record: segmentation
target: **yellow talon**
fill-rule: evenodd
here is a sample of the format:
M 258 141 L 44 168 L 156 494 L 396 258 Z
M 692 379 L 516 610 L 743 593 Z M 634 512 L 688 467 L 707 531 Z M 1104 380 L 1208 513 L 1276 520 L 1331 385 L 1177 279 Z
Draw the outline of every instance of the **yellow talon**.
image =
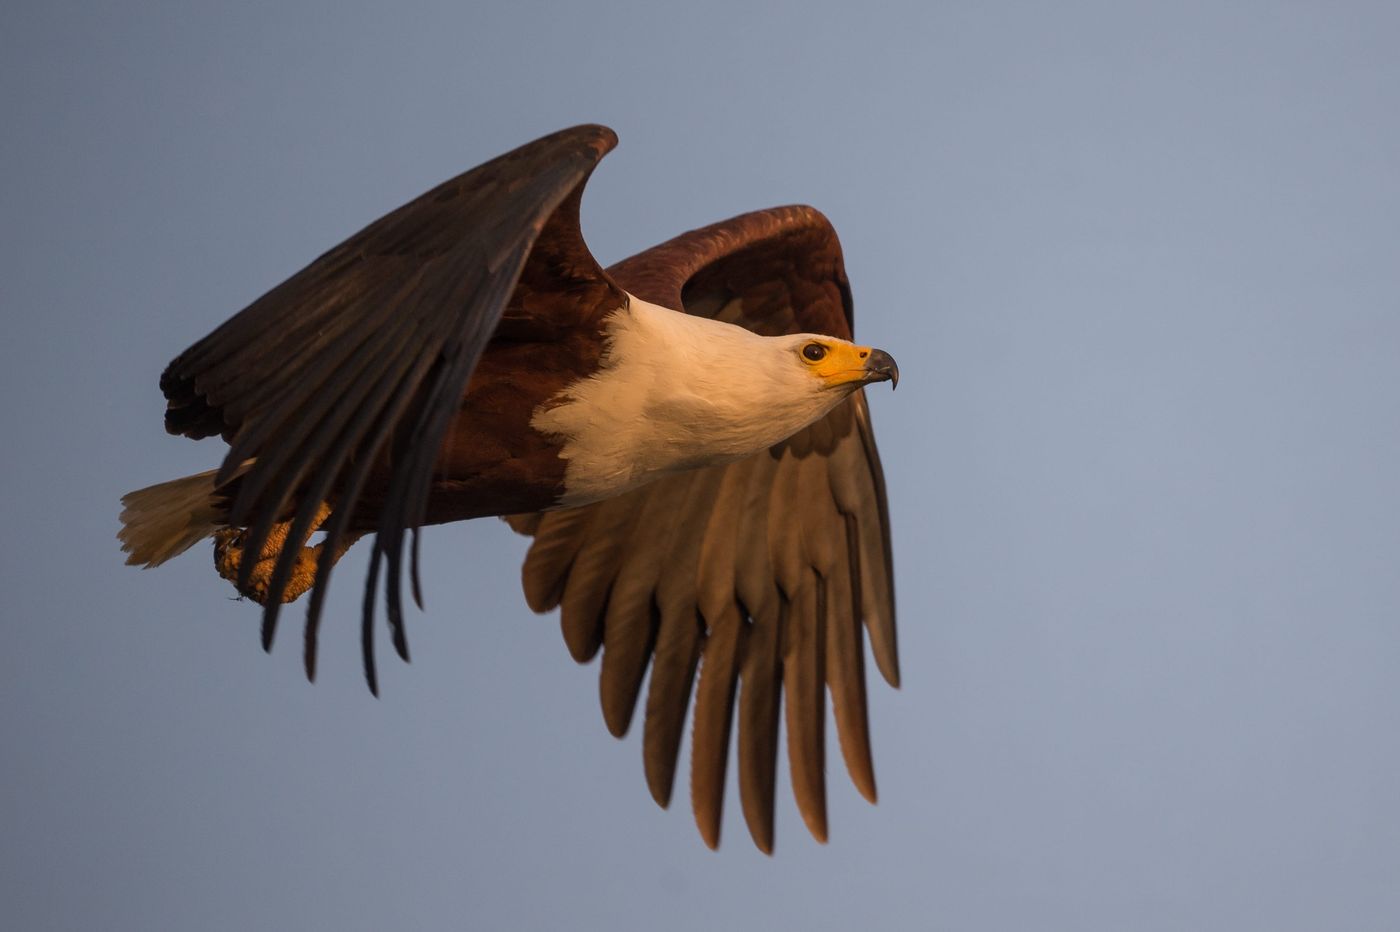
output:
M 238 585 L 238 580 L 245 554 L 242 544 L 246 530 L 231 527 L 214 532 L 214 562 L 219 575 L 233 583 L 241 595 L 264 605 L 267 601 L 269 585 L 279 557 L 287 545 L 291 522 L 274 524 L 270 530 L 249 576 L 246 588 Z M 297 544 L 299 550 L 293 563 L 290 576 L 281 594 L 280 602 L 291 602 L 311 588 L 315 580 L 316 569 L 324 544 L 307 547 L 304 541 L 329 518 L 332 509 L 323 502 L 312 521 L 306 537 Z M 333 559 L 338 560 L 361 535 L 357 533 L 343 535 Z

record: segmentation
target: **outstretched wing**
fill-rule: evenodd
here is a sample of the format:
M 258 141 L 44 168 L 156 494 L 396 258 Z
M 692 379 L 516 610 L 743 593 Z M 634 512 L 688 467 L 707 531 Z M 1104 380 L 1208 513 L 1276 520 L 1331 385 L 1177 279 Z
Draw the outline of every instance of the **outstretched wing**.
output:
M 578 209 L 583 186 L 599 159 L 617 143 L 611 129 L 582 125 L 547 136 L 448 181 L 365 227 L 243 310 L 173 361 L 161 377 L 168 431 L 196 438 L 222 434 L 231 444 L 216 481 L 223 486 L 250 458 L 254 463 L 238 481 L 229 521 L 249 529 L 243 546 L 257 554 L 273 522 L 292 519 L 291 540 L 302 540 L 320 503 L 332 494 L 336 503 L 307 615 L 307 674 L 313 676 L 317 625 L 338 539 L 346 532 L 372 464 L 392 463 L 389 486 L 378 523 L 365 592 L 362 635 L 369 688 L 377 690 L 372 647 L 372 618 L 381 563 L 387 563 L 386 602 L 395 648 L 407 659 L 400 594 L 405 531 L 421 524 L 434 460 L 474 368 L 513 294 L 528 296 L 532 312 L 589 318 L 601 307 L 619 307 L 624 298 L 589 254 L 578 227 Z M 287 547 L 273 575 L 263 623 L 263 645 L 269 647 L 296 548 Z M 414 598 L 419 601 L 415 536 L 412 576 Z
M 583 507 L 509 519 L 516 529 L 535 536 L 522 573 L 527 601 L 538 612 L 561 606 L 564 638 L 574 658 L 584 663 L 602 650 L 600 694 L 606 726 L 618 737 L 628 730 L 648 663 L 652 671 L 645 709 L 643 749 L 646 780 L 657 803 L 668 806 L 690 694 L 695 693 L 691 781 L 694 816 L 707 844 L 718 845 L 731 724 L 737 702 L 740 797 L 748 826 L 758 848 L 771 853 L 779 708 L 785 711 L 794 795 L 810 832 L 825 841 L 825 692 L 831 692 L 841 748 L 855 786 L 873 803 L 876 793 L 868 733 L 863 641 L 867 632 L 877 664 L 888 683 L 898 685 L 892 568 L 885 488 L 864 395 L 859 391 L 825 418 L 772 450 L 739 462 L 666 478 L 619 498 Z M 753 213 L 682 235 L 608 269 L 620 287 L 651 302 L 739 324 L 764 335 L 812 331 L 851 338 L 851 302 L 838 241 L 827 219 L 810 207 L 787 207 Z

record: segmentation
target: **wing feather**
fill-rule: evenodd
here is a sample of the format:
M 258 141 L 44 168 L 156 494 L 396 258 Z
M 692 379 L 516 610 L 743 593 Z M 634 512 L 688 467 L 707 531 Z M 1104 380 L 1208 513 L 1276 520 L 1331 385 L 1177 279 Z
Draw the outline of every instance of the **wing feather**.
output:
M 744 815 L 753 841 L 765 853 L 772 854 L 775 840 L 774 816 L 778 736 L 779 700 L 784 673 L 781 658 L 781 629 L 788 621 L 788 603 L 784 600 L 752 617 L 752 624 L 747 626 L 741 675 L 742 679 L 738 714 L 739 788 Z
M 643 743 L 644 767 L 649 789 L 659 805 L 669 805 L 687 708 L 705 633 L 704 622 L 696 603 L 698 580 L 694 568 L 709 513 L 709 502 L 720 484 L 721 474 L 714 470 L 705 470 L 664 480 L 677 488 L 661 490 L 675 518 L 655 579 L 654 600 L 660 619 L 646 708 Z
M 705 640 L 696 695 L 692 741 L 691 774 L 692 807 L 697 826 L 705 843 L 713 849 L 719 844 L 728 757 L 739 661 L 740 638 L 744 633 L 744 620 L 737 607 L 731 604 L 710 621 L 708 634 Z
M 669 806 L 688 704 L 703 643 L 704 623 L 692 606 L 681 606 L 658 604 L 660 619 L 646 707 L 643 746 L 644 769 L 649 789 L 656 802 L 663 807 Z
M 897 688 L 899 679 L 893 598 L 893 572 L 888 533 L 888 516 L 878 458 L 872 458 L 873 440 L 865 440 L 871 431 L 863 392 L 852 397 L 852 411 L 858 428 L 859 442 L 842 444 L 833 453 L 830 473 L 832 489 L 841 513 L 853 517 L 859 560 L 858 589 L 862 611 L 877 666 L 888 683 Z M 862 476 L 873 477 L 862 482 Z
M 784 646 L 784 704 L 788 737 L 789 766 L 795 800 L 808 829 L 818 841 L 825 842 L 827 838 L 825 779 L 825 705 L 826 597 L 820 578 L 810 569 L 806 569 L 792 601 L 789 616 L 792 621 L 785 627 L 787 642 Z
M 862 627 L 858 624 L 842 624 L 841 619 L 860 617 L 860 604 L 853 599 L 852 583 L 853 563 L 845 521 L 835 518 L 831 523 L 838 550 L 843 558 L 834 564 L 830 575 L 826 577 L 827 595 L 831 621 L 827 626 L 828 647 L 826 673 L 831 696 L 840 747 L 853 783 L 865 798 L 872 803 L 876 802 L 877 794 L 868 728 Z
M 570 569 L 584 541 L 588 526 L 597 513 L 586 509 L 572 509 L 513 518 L 517 531 L 535 537 L 522 571 L 526 599 L 532 610 L 543 613 L 559 606 Z
M 589 660 L 596 654 L 603 641 L 604 612 L 619 558 L 625 547 L 636 519 L 635 503 L 620 498 L 598 504 L 580 549 L 569 570 L 561 607 L 561 622 L 565 640 L 575 660 L 582 662 Z
M 628 730 L 640 689 L 660 628 L 661 616 L 655 589 L 677 527 L 665 518 L 684 503 L 687 483 L 679 482 L 671 486 L 660 488 L 646 498 L 636 518 L 632 537 L 616 568 L 604 620 L 604 648 L 600 677 L 601 702 L 606 723 L 614 736 L 622 736 Z

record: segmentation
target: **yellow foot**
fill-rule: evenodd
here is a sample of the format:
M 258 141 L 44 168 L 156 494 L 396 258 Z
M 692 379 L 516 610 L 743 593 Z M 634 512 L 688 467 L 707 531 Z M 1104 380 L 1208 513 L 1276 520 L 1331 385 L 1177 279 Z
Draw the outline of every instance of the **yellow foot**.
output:
M 238 579 L 246 555 L 243 545 L 246 530 L 232 527 L 219 530 L 214 535 L 214 562 L 219 575 L 233 583 L 241 594 L 263 605 L 268 600 L 268 590 L 278 559 L 289 542 L 290 521 L 272 527 L 258 555 L 245 587 L 239 586 Z M 280 602 L 291 602 L 314 585 L 317 564 L 324 546 L 306 547 L 303 540 L 297 543 L 299 549 L 293 563 L 290 576 L 280 595 Z M 345 534 L 339 543 L 333 559 L 338 560 L 358 538 L 360 534 Z M 312 521 L 308 538 L 331 514 L 329 506 L 323 503 Z

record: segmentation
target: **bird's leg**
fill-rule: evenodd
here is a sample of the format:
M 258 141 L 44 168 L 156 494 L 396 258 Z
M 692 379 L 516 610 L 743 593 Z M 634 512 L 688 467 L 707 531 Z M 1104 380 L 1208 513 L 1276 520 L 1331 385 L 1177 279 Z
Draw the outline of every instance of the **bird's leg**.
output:
M 304 538 L 290 545 L 288 539 L 292 522 L 275 523 L 267 535 L 245 587 L 239 586 L 238 580 L 245 554 L 243 542 L 246 529 L 228 527 L 214 533 L 214 562 L 219 575 L 233 583 L 241 594 L 263 605 L 267 600 L 268 588 L 279 557 L 288 545 L 299 547 L 288 581 L 282 592 L 280 602 L 292 602 L 314 584 L 317 564 L 324 547 L 324 543 L 308 547 L 305 542 L 325 521 L 332 512 L 328 504 L 322 502 Z M 348 532 L 337 543 L 331 561 L 338 561 L 359 538 L 362 533 Z

